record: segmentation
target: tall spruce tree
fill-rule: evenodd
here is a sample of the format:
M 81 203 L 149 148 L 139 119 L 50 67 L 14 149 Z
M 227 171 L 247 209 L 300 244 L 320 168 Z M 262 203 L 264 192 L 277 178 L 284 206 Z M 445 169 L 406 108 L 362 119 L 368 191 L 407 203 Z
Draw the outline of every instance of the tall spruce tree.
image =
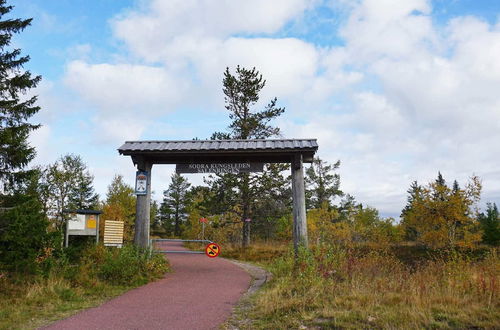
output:
M 174 225 L 172 221 L 172 216 L 173 212 L 166 200 L 164 199 L 160 205 L 158 212 L 158 220 L 159 224 L 165 233 L 168 238 L 174 234 Z
M 174 236 L 181 236 L 181 223 L 186 220 L 187 194 L 190 184 L 187 179 L 180 175 L 175 172 L 171 177 L 171 183 L 168 188 L 168 189 L 164 191 L 164 199 L 161 207 L 160 205 L 160 210 L 166 208 L 171 210 L 172 214 L 172 219 L 174 223 Z
M 423 187 L 420 186 L 417 181 L 413 181 L 410 186 L 410 187 L 407 191 L 408 195 L 407 199 L 407 203 L 402 211 L 400 216 L 402 225 L 405 230 L 405 235 L 408 240 L 413 241 L 417 240 L 418 232 L 414 225 L 408 223 L 408 219 L 411 217 L 414 210 L 413 206 L 416 201 L 420 201 L 422 197 Z
M 54 236 L 47 231 L 48 222 L 37 200 L 37 182 L 40 174 L 37 170 L 27 172 L 26 167 L 35 155 L 35 149 L 29 145 L 28 140 L 29 134 L 40 126 L 29 122 L 30 118 L 41 109 L 36 105 L 37 97 L 26 98 L 25 94 L 39 83 L 41 76 L 32 76 L 30 72 L 24 69 L 24 65 L 29 61 L 29 56 L 22 56 L 20 49 L 10 47 L 13 36 L 21 32 L 30 24 L 32 19 L 14 19 L 5 17 L 11 12 L 13 7 L 6 4 L 6 0 L 0 0 L 0 269 L 7 269 L 17 271 L 40 271 L 40 264 L 36 262 L 36 258 L 43 250 L 52 246 Z
M 30 60 L 29 55 L 21 56 L 21 49 L 10 49 L 11 40 L 14 34 L 20 33 L 31 23 L 32 19 L 5 19 L 5 17 L 14 7 L 7 5 L 5 0 L 0 0 L 0 207 L 5 206 L 5 196 L 9 194 L 28 177 L 27 173 L 24 169 L 35 156 L 35 149 L 28 144 L 29 133 L 40 126 L 29 122 L 29 118 L 39 111 L 40 107 L 36 106 L 37 96 L 26 99 L 22 98 L 29 90 L 37 86 L 42 77 L 32 76 L 30 72 L 23 69 L 24 65 Z
M 228 111 L 231 122 L 228 128 L 228 132 L 217 132 L 212 135 L 212 139 L 263 139 L 280 135 L 279 127 L 272 126 L 269 122 L 281 115 L 286 109 L 276 106 L 277 98 L 273 99 L 260 111 L 254 109 L 255 104 L 259 101 L 259 94 L 266 84 L 262 76 L 255 68 L 249 69 L 237 66 L 234 76 L 227 67 L 223 79 L 223 90 L 225 97 L 225 107 Z M 218 188 L 215 195 L 220 197 L 227 205 L 226 211 L 234 209 L 235 203 L 240 205 L 241 211 L 239 215 L 243 223 L 242 236 L 242 244 L 247 247 L 250 243 L 250 230 L 251 222 L 244 221 L 253 215 L 252 209 L 254 198 L 258 195 L 259 187 L 269 186 L 258 181 L 273 179 L 268 175 L 251 175 L 247 172 L 235 175 L 231 174 L 221 175 L 210 183 L 213 187 Z M 278 165 L 268 165 L 268 167 L 279 167 L 284 170 L 286 167 Z M 222 191 L 230 192 L 235 191 L 236 193 L 227 194 Z
M 99 197 L 97 193 L 95 193 L 93 186 L 93 181 L 94 177 L 89 171 L 79 156 L 75 159 L 81 161 L 77 162 L 77 168 L 74 168 L 75 172 L 75 185 L 72 193 L 69 199 L 69 207 L 76 209 L 96 209 L 99 205 Z
M 486 214 L 480 213 L 478 219 L 481 225 L 483 232 L 482 238 L 484 243 L 495 246 L 500 246 L 500 214 L 498 208 L 496 204 L 487 203 Z

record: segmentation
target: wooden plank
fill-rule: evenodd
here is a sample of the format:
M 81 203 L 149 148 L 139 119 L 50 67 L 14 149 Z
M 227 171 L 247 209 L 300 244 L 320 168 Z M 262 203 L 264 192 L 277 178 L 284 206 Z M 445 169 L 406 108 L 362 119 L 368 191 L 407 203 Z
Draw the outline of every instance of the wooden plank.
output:
M 123 243 L 123 235 L 124 223 L 123 221 L 107 220 L 105 222 L 104 236 L 104 240 L 103 241 L 105 245 L 111 244 L 115 246 L 119 245 L 120 247 Z

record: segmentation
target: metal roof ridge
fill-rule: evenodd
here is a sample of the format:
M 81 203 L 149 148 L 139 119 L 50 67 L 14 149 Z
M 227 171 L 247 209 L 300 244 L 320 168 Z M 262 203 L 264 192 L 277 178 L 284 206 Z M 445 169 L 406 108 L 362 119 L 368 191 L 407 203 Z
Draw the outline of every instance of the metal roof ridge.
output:
M 125 141 L 124 144 L 129 143 L 160 143 L 164 142 L 175 143 L 185 143 L 192 142 L 190 143 L 211 142 L 239 142 L 262 141 L 313 141 L 318 139 L 316 138 L 286 138 L 282 139 L 235 139 L 213 140 L 141 140 L 129 141 Z

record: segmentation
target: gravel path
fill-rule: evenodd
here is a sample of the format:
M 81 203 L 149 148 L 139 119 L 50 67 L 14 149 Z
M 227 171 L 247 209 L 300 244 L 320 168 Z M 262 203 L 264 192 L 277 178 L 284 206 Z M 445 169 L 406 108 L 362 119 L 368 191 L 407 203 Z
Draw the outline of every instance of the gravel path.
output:
M 130 291 L 105 303 L 101 306 L 83 311 L 69 318 L 57 322 L 43 329 L 204 329 L 217 329 L 231 314 L 233 308 L 250 285 L 251 277 L 245 270 L 226 260 L 219 258 L 212 258 L 199 254 L 169 254 L 168 258 L 173 269 L 173 273 L 167 274 L 165 278 Z M 168 250 L 184 250 L 180 243 L 168 243 Z

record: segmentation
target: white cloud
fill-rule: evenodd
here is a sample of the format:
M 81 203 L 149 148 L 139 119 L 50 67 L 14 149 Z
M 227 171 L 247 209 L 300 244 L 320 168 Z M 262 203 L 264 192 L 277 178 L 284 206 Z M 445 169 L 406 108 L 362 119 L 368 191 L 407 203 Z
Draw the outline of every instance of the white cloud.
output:
M 500 36 L 498 28 L 476 18 L 458 18 L 450 22 L 445 30 L 439 30 L 431 24 L 429 1 L 364 1 L 356 7 L 342 32 L 346 45 L 343 51 L 347 52 L 344 70 L 354 67 L 364 68 L 367 78 L 378 83 L 362 87 L 362 92 L 353 91 L 351 95 L 353 122 L 347 123 L 349 133 L 342 135 L 352 148 L 359 151 L 354 160 L 348 152 L 342 165 L 350 168 L 345 169 L 345 179 L 354 181 L 353 189 L 368 202 L 372 201 L 377 205 L 384 205 L 382 198 L 369 191 L 379 191 L 379 195 L 391 200 L 391 194 L 401 203 L 407 185 L 416 178 L 422 183 L 433 179 L 439 169 L 451 180 L 458 178 L 463 184 L 469 175 L 484 173 L 484 180 L 498 181 L 498 174 L 486 173 L 498 162 L 499 148 L 496 141 L 500 141 L 500 102 L 496 88 L 500 82 L 500 73 L 496 59 L 500 57 Z M 485 200 L 490 196 L 499 196 L 500 189 L 485 184 Z M 371 173 L 367 177 L 361 173 Z M 395 203 L 390 208 L 397 208 Z M 363 188 L 367 184 L 371 188 Z
M 431 12 L 428 0 L 408 0 L 404 1 L 392 0 L 366 0 L 354 8 L 346 25 L 341 29 L 340 34 L 346 41 L 351 57 L 364 64 L 368 64 L 375 60 L 382 58 L 398 59 L 400 60 L 410 58 L 419 54 L 425 50 L 426 46 L 434 40 L 431 18 L 427 15 Z
M 119 143 L 128 139 L 138 139 L 145 130 L 148 123 L 155 117 L 174 111 L 176 105 L 182 98 L 186 97 L 187 83 L 182 81 L 180 77 L 175 78 L 161 67 L 127 64 L 91 64 L 79 60 L 68 63 L 66 72 L 65 84 L 76 92 L 96 110 L 96 114 L 92 119 L 95 129 L 94 140 L 100 143 L 105 142 Z
M 170 110 L 169 106 L 177 101 L 183 86 L 182 81 L 174 80 L 163 68 L 139 65 L 123 64 L 89 64 L 82 61 L 73 61 L 68 64 L 65 82 L 86 99 L 99 107 L 102 113 L 115 116 L 117 111 L 132 111 L 138 114 L 156 114 Z
M 164 59 L 170 51 L 168 45 L 172 45 L 186 42 L 186 39 L 201 41 L 207 38 L 213 38 L 222 39 L 235 34 L 270 33 L 277 32 L 286 22 L 299 15 L 314 2 L 309 0 L 224 0 L 215 2 L 208 0 L 175 0 L 169 1 L 153 0 L 141 11 L 130 11 L 114 19 L 112 25 L 117 37 L 125 42 L 134 53 L 148 60 L 155 61 Z
M 167 1 L 153 0 L 110 20 L 115 36 L 127 46 L 133 59 L 121 57 L 119 63 L 92 64 L 89 60 L 71 61 L 67 67 L 65 82 L 95 109 L 94 121 L 101 128 L 100 140 L 115 142 L 139 138 L 149 131 L 169 131 L 170 137 L 187 134 L 183 128 L 166 125 L 163 129 L 156 121 L 163 114 L 175 111 L 180 117 L 184 108 L 200 109 L 199 114 L 215 109 L 223 109 L 221 87 L 222 73 L 226 66 L 256 67 L 268 82 L 261 98 L 264 103 L 275 96 L 287 105 L 287 117 L 278 121 L 287 137 L 318 137 L 321 157 L 333 162 L 341 158 L 342 189 L 355 195 L 359 201 L 378 207 L 386 214 L 398 214 L 404 203 L 406 190 L 411 181 L 429 182 L 441 170 L 447 179 L 465 181 L 473 172 L 483 177 L 486 199 L 500 196 L 498 185 L 500 174 L 491 170 L 499 163 L 500 119 L 500 101 L 497 91 L 500 81 L 500 24 L 493 25 L 473 17 L 457 17 L 443 28 L 433 24 L 431 0 L 366 0 L 337 5 L 351 12 L 340 30 L 324 32 L 339 34 L 344 45 L 321 47 L 297 37 L 282 37 L 285 25 L 300 18 L 317 1 L 216 1 L 201 0 Z M 203 126 L 193 120 L 187 130 Z M 168 171 L 160 175 L 162 181 L 168 181 Z

